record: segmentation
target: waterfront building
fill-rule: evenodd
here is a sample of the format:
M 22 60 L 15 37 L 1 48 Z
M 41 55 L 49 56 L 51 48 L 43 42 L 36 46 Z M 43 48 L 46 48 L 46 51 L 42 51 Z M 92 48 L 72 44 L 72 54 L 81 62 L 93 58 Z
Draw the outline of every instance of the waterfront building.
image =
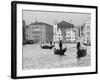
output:
M 84 43 L 89 43 L 90 45 L 91 41 L 91 37 L 90 32 L 90 28 L 91 24 L 90 26 L 90 21 L 86 21 L 84 24 L 83 35 L 84 39 Z
M 53 41 L 53 26 L 50 25 L 46 23 L 40 22 L 35 22 L 37 23 L 32 23 L 28 25 L 28 28 L 26 34 L 27 32 L 27 40 L 32 40 L 37 43 L 47 43 L 51 41 Z
M 65 21 L 62 21 L 57 24 L 58 28 L 60 28 L 61 32 L 61 34 L 63 42 L 75 42 L 76 40 L 75 36 L 76 37 L 75 29 L 74 31 L 74 25 L 70 23 Z

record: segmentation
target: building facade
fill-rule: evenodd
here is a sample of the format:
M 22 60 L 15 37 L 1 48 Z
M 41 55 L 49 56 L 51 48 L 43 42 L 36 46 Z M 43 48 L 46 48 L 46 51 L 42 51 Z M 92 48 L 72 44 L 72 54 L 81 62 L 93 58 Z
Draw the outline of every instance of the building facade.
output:
M 45 23 L 39 22 L 35 22 L 37 23 L 31 23 L 29 26 L 28 24 L 28 28 L 26 32 L 27 36 L 26 35 L 27 40 L 32 40 L 37 43 L 45 43 L 49 42 L 53 40 L 53 26 L 50 25 Z
M 86 21 L 84 24 L 83 34 L 84 42 L 85 43 L 89 43 L 90 44 L 91 43 L 91 39 L 90 30 L 90 21 Z
M 76 35 L 74 30 L 72 29 L 66 29 L 66 41 L 69 42 L 75 42 L 76 38 Z
M 88 44 L 86 43 L 90 44 L 91 43 L 91 39 L 90 28 L 91 24 L 90 26 L 90 21 L 85 21 L 84 24 L 78 27 L 78 35 L 79 41 L 83 42 L 81 43 L 85 43 Z
M 63 39 L 61 29 L 57 27 L 57 25 L 56 23 L 53 27 L 53 42 L 60 42 L 58 41 Z
M 53 34 L 53 41 L 55 42 L 59 42 L 57 41 L 62 40 L 64 42 L 75 42 L 76 40 L 76 34 L 74 29 L 74 25 L 69 23 L 65 21 L 62 21 L 58 23 L 53 26 L 53 32 L 54 36 Z

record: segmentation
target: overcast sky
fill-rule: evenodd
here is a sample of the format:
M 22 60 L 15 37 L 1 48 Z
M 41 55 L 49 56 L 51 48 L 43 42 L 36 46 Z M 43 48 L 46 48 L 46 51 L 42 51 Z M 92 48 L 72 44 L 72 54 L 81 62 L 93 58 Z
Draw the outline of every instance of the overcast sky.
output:
M 91 14 L 87 13 L 75 13 L 65 12 L 67 13 L 59 12 L 54 12 L 40 11 L 32 11 L 27 10 L 23 11 L 23 20 L 25 20 L 26 24 L 27 25 L 31 23 L 34 23 L 37 18 L 38 23 L 39 22 L 43 22 L 53 25 L 54 24 L 54 20 L 57 20 L 59 22 L 63 20 L 68 21 L 66 22 L 71 22 L 73 24 L 77 26 L 77 25 L 81 25 L 85 22 L 83 21 L 90 21 L 91 19 Z

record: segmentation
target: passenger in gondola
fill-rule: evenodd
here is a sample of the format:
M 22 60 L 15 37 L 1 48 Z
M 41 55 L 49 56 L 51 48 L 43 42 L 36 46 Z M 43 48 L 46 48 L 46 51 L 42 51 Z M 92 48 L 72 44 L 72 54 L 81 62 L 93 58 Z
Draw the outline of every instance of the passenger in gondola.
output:
M 62 41 L 60 39 L 59 46 L 60 50 L 62 50 Z

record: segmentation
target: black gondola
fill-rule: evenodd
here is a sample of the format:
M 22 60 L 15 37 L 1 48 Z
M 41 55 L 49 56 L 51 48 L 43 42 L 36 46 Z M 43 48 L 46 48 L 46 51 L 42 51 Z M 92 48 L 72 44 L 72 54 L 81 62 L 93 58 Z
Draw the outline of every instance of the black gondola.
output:
M 77 52 L 77 58 L 83 57 L 86 56 L 87 50 L 85 49 L 78 49 Z
M 81 58 L 82 57 L 86 56 L 87 52 L 87 49 L 81 49 L 81 45 L 79 41 L 77 44 L 77 59 Z
M 63 53 L 65 53 L 67 49 L 65 48 L 61 50 L 62 49 L 56 49 L 55 47 L 54 52 L 54 54 L 62 56 L 66 54 Z
M 41 48 L 44 49 L 51 49 L 55 46 L 54 45 L 50 46 L 46 45 L 41 45 Z

